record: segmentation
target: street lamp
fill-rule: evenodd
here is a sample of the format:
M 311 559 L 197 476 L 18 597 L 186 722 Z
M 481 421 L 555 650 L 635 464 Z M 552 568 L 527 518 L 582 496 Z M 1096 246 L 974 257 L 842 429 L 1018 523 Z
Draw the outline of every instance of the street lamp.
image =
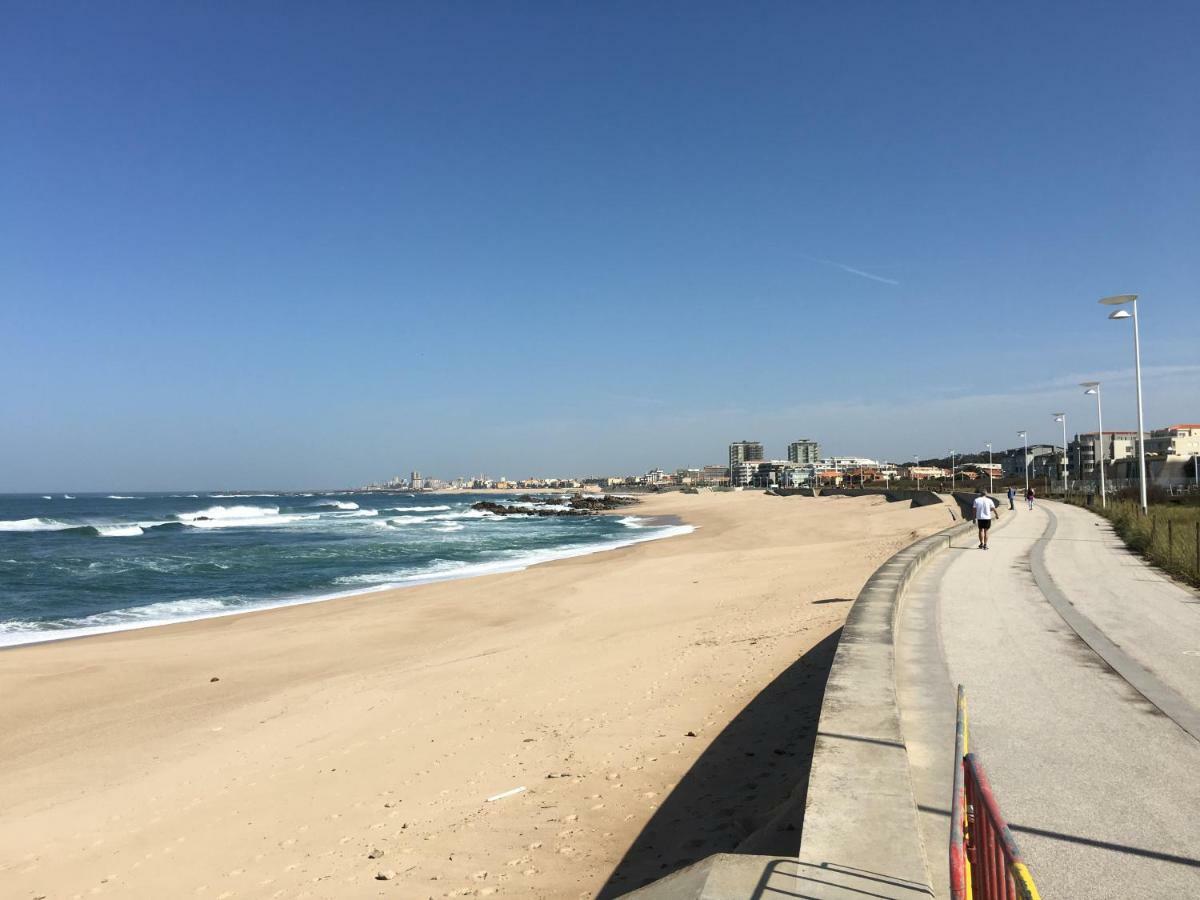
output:
M 1065 412 L 1053 413 L 1056 422 L 1061 422 L 1063 427 L 1063 452 L 1061 460 L 1062 468 L 1064 501 L 1066 499 L 1067 489 L 1067 477 L 1066 473 L 1067 463 L 1067 437 L 1066 416 Z
M 988 450 L 989 468 L 988 472 L 989 476 L 989 494 L 994 492 L 993 457 L 992 450 L 992 443 L 988 442 L 986 446 Z
M 919 457 L 915 454 L 913 455 L 914 465 L 914 469 L 916 469 L 916 478 L 917 490 L 920 490 L 920 481 L 919 462 Z
M 1144 427 L 1142 389 L 1140 362 L 1140 342 L 1137 309 L 1137 294 L 1127 294 L 1103 298 L 1097 302 L 1103 305 L 1116 306 L 1131 305 L 1132 313 L 1124 309 L 1116 309 L 1109 315 L 1109 319 L 1118 320 L 1132 318 L 1133 323 L 1135 358 L 1135 377 L 1137 401 L 1138 452 L 1140 497 L 1142 513 L 1148 515 L 1148 505 L 1144 440 L 1145 431 Z
M 1106 494 L 1104 465 L 1105 459 L 1105 451 L 1100 388 L 1101 384 L 1098 380 L 1079 384 L 1085 388 L 1085 394 L 1092 394 L 1096 395 L 1099 435 L 1099 482 L 1102 507 L 1106 507 Z
M 1028 496 L 1029 486 L 1029 468 L 1028 445 L 1027 432 L 1023 430 L 1017 433 L 1019 437 L 1024 438 L 1024 458 L 1023 458 L 1025 478 L 1025 492 Z
M 955 489 L 955 452 L 952 448 L 950 451 L 951 466 L 952 494 Z

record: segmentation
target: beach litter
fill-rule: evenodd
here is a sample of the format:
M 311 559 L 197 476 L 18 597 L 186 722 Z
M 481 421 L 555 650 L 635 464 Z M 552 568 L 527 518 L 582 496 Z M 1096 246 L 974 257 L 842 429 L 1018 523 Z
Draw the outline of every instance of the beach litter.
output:
M 527 790 L 526 786 L 520 786 L 487 798 L 485 802 L 494 802 L 518 794 Z

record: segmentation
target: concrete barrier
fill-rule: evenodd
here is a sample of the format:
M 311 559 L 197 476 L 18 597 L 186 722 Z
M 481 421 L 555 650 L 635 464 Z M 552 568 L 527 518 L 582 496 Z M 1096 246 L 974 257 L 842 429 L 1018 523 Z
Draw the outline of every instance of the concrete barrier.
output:
M 949 546 L 955 536 L 969 531 L 970 523 L 960 523 L 895 553 L 865 584 L 849 613 L 826 686 L 803 821 L 797 888 L 802 896 L 814 898 L 912 898 L 933 896 L 925 851 L 921 840 L 896 695 L 894 637 L 899 605 L 910 582 L 931 557 Z
M 798 859 L 719 853 L 625 896 L 641 900 L 765 900 L 779 896 L 823 900 L 861 900 L 865 897 L 904 900 L 934 896 L 925 849 L 921 840 L 895 688 L 895 628 L 906 587 L 932 556 L 949 547 L 955 536 L 968 533 L 973 523 L 960 523 L 914 543 L 891 557 L 867 581 L 849 612 L 827 682 L 811 767 Z

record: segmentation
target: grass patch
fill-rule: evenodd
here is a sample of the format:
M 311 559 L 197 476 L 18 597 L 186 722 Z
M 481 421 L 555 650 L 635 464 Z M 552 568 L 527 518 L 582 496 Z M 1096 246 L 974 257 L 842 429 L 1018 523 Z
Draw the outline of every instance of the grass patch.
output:
M 1150 503 L 1147 516 L 1140 515 L 1140 505 L 1136 500 L 1126 499 L 1111 499 L 1106 508 L 1097 504 L 1087 508 L 1111 521 L 1116 532 L 1128 546 L 1157 566 L 1181 581 L 1200 587 L 1200 505 L 1189 503 Z

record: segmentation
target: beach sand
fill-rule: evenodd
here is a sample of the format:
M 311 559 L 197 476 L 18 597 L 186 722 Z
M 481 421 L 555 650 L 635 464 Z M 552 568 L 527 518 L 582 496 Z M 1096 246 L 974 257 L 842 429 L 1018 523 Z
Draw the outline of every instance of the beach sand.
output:
M 749 492 L 647 497 L 638 515 L 673 514 L 698 527 L 694 533 L 504 574 L 162 627 L 0 651 L 0 869 L 4 897 L 239 898 L 291 897 L 610 896 L 743 840 L 775 851 L 798 843 L 796 805 L 775 809 L 803 781 L 827 664 L 848 605 L 870 573 L 897 548 L 951 523 L 946 507 L 910 508 L 875 498 L 777 498 Z

